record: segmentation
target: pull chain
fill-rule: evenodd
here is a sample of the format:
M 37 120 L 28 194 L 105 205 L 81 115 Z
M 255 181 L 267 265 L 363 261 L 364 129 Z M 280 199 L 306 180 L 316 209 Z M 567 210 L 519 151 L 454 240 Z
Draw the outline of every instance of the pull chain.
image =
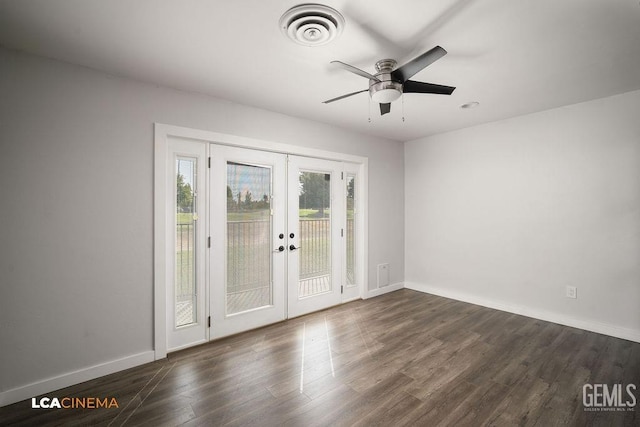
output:
M 402 96 L 402 121 L 405 122 L 404 111 L 404 96 Z
M 368 107 L 368 122 L 371 123 L 371 99 L 372 98 L 368 97 L 369 98 Z

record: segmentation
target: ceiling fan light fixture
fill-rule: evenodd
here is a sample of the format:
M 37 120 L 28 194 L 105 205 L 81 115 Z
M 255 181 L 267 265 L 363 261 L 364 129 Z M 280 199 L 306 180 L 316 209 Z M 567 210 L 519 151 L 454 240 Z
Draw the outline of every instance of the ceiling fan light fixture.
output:
M 400 98 L 402 94 L 402 84 L 398 82 L 392 81 L 381 81 L 380 82 L 370 81 L 370 86 L 369 90 L 370 96 L 373 101 L 377 103 L 384 103 L 382 104 L 390 103 Z
M 396 100 L 401 96 L 401 92 L 400 92 L 395 89 L 383 89 L 375 92 L 371 97 L 374 102 L 379 103 L 390 103 Z
M 345 23 L 344 17 L 336 10 L 327 6 L 316 4 L 301 4 L 290 9 L 284 13 L 280 19 L 279 24 L 282 32 L 295 43 L 306 46 L 320 46 L 329 43 L 341 34 Z

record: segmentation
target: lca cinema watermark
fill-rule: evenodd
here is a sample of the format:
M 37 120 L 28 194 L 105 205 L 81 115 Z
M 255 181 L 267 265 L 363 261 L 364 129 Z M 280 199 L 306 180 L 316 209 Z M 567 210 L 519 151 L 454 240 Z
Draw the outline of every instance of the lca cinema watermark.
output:
M 583 393 L 583 401 L 584 411 L 601 412 L 611 412 L 634 411 L 637 403 L 637 388 L 635 384 L 599 384 L 584 384 L 582 391 Z
M 119 408 L 118 402 L 115 397 L 64 397 L 60 398 L 56 397 L 42 397 L 40 398 L 32 398 L 31 403 L 32 409 L 100 409 Z

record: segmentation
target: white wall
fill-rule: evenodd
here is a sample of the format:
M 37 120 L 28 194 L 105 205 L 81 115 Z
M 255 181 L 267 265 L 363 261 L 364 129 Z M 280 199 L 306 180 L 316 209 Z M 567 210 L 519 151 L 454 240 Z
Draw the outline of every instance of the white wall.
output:
M 153 348 L 152 208 L 153 182 L 153 122 L 157 122 L 369 157 L 369 288 L 375 288 L 376 264 L 390 262 L 391 283 L 404 281 L 404 237 L 403 218 L 403 145 L 398 142 L 360 135 L 330 126 L 215 99 L 110 76 L 84 68 L 0 49 L 0 216 L 0 281 L 0 392 L 149 351 Z
M 405 148 L 405 255 L 405 283 L 409 287 L 640 341 L 640 91 L 629 93 L 452 132 L 406 143 Z M 565 297 L 566 285 L 577 286 L 578 298 L 574 300 Z

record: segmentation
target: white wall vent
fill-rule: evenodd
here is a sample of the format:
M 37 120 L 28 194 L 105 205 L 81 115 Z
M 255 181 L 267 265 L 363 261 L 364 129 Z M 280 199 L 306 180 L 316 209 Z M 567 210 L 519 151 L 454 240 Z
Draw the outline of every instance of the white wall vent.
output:
M 388 262 L 383 264 L 379 264 L 377 267 L 377 282 L 378 288 L 381 288 L 389 285 L 389 266 Z

